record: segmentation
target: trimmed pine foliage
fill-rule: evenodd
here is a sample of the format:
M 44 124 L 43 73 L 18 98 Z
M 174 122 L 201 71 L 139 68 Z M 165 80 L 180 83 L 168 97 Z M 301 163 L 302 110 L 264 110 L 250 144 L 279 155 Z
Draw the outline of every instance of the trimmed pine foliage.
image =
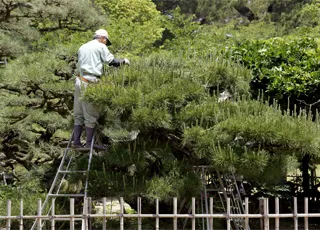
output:
M 284 178 L 288 170 L 297 166 L 297 161 L 306 154 L 310 154 L 314 160 L 318 158 L 320 149 L 319 142 L 320 133 L 319 124 L 312 121 L 303 110 L 297 117 L 284 113 L 276 106 L 268 105 L 261 101 L 249 99 L 249 89 L 250 73 L 241 65 L 217 57 L 177 57 L 164 52 L 137 60 L 132 66 L 119 69 L 109 69 L 101 83 L 88 88 L 84 99 L 93 101 L 104 111 L 103 122 L 103 132 L 112 138 L 112 133 L 127 135 L 130 131 L 139 131 L 138 139 L 131 143 L 116 143 L 107 155 L 102 157 L 95 164 L 93 176 L 101 188 L 108 188 L 107 194 L 119 194 L 130 197 L 137 195 L 166 200 L 173 196 L 182 197 L 186 195 L 183 189 L 192 187 L 188 196 L 198 195 L 202 185 L 193 170 L 194 165 L 212 165 L 215 170 L 240 174 L 253 183 L 257 182 L 266 185 L 276 185 Z M 219 102 L 219 93 L 227 90 L 234 96 L 229 100 Z

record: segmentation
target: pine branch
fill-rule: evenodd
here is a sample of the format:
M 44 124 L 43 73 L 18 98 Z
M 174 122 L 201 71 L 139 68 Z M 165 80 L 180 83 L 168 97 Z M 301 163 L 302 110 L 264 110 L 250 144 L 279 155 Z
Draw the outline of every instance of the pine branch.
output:
M 181 139 L 176 136 L 172 134 L 165 135 L 169 141 L 170 146 L 175 150 L 179 152 L 182 156 L 180 155 L 176 155 L 176 156 L 177 159 L 181 159 L 186 157 L 190 159 L 191 158 L 193 158 L 193 155 L 191 151 L 184 147 L 182 147 L 182 143 Z

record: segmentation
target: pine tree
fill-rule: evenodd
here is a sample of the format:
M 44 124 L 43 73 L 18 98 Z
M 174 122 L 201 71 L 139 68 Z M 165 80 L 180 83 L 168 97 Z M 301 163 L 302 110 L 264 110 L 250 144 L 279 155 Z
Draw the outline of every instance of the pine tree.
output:
M 188 55 L 180 57 L 165 52 L 142 59 L 137 63 L 129 67 L 114 70 L 110 69 L 102 83 L 87 90 L 86 99 L 92 101 L 105 111 L 102 130 L 104 134 L 115 140 L 125 140 L 131 132 L 139 132 L 138 137 L 133 143 L 126 144 L 116 143 L 107 155 L 96 161 L 96 179 L 103 188 L 109 188 L 108 194 L 118 192 L 129 199 L 133 195 L 137 195 L 166 200 L 173 196 L 185 197 L 184 188 L 193 187 L 188 196 L 196 196 L 201 189 L 201 184 L 192 167 L 198 165 L 211 165 L 215 170 L 242 175 L 253 184 L 257 186 L 270 186 L 281 185 L 288 171 L 298 166 L 298 161 L 308 154 L 314 159 L 319 158 L 319 124 L 313 122 L 306 113 L 295 117 L 283 113 L 277 105 L 270 106 L 262 101 L 250 100 L 249 93 L 250 74 L 245 68 L 224 59 L 205 57 L 192 58 Z M 219 103 L 219 92 L 228 91 L 233 95 L 232 99 Z M 166 184 L 166 189 L 161 189 Z

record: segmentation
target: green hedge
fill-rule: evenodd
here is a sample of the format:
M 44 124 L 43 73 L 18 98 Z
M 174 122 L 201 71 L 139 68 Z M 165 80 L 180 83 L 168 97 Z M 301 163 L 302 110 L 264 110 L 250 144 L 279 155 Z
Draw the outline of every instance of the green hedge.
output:
M 304 38 L 296 38 L 292 39 L 288 38 L 274 38 L 266 40 L 256 40 L 252 41 L 248 40 L 240 43 L 237 46 L 233 47 L 231 54 L 233 59 L 240 61 L 244 65 L 252 70 L 253 79 L 252 80 L 253 91 L 264 90 L 270 95 L 280 100 L 285 95 L 298 97 L 302 95 L 308 96 L 314 92 L 318 87 L 320 80 L 320 55 L 317 49 L 317 44 L 315 40 L 311 38 L 306 37 Z

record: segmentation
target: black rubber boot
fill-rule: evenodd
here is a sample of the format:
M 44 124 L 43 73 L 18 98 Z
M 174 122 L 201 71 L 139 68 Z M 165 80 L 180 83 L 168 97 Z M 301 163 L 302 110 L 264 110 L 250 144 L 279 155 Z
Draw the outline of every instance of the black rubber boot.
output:
M 81 136 L 83 127 L 80 125 L 75 125 L 74 127 L 73 142 L 73 147 L 76 148 L 81 148 L 82 146 L 82 145 L 80 141 Z
M 92 128 L 86 127 L 86 148 L 91 148 L 91 145 L 94 134 L 94 128 Z M 106 150 L 106 146 L 105 148 L 103 145 L 99 145 L 95 144 L 93 146 L 94 149 L 99 150 Z

